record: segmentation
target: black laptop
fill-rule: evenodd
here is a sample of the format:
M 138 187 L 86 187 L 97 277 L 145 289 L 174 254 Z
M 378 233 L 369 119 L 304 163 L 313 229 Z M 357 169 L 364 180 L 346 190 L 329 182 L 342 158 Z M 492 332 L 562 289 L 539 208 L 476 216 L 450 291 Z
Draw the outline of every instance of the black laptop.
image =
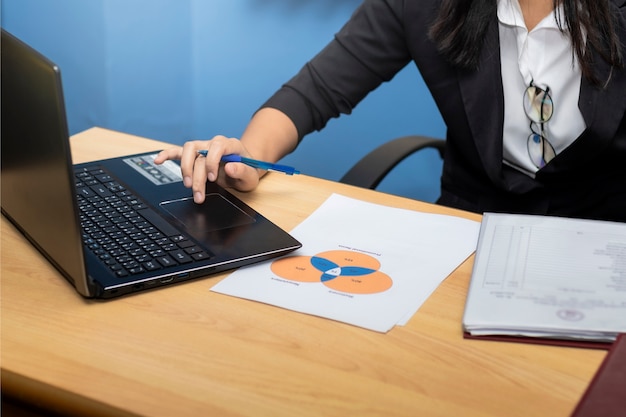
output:
M 161 166 L 153 163 L 156 153 L 139 154 L 76 165 L 72 164 L 60 72 L 56 65 L 3 29 L 1 37 L 1 199 L 2 213 L 52 262 L 83 296 L 93 298 L 110 298 L 138 291 L 176 283 L 280 256 L 302 246 L 299 242 L 234 196 L 215 184 L 207 184 L 207 201 L 199 206 L 193 202 L 190 190 L 183 186 L 179 165 L 171 160 Z

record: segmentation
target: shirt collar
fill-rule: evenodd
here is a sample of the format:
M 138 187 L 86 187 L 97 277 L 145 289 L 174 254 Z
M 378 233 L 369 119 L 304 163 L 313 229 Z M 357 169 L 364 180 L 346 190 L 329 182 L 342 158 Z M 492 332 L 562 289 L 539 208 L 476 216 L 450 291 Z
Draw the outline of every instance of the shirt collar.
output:
M 518 0 L 497 0 L 497 14 L 499 22 L 504 25 L 514 27 L 526 28 L 526 27 L 520 5 Z M 563 8 L 562 4 L 559 4 L 555 12 L 544 18 L 535 28 L 542 28 L 559 29 L 555 16 L 556 12 L 561 17 L 561 21 L 563 21 Z

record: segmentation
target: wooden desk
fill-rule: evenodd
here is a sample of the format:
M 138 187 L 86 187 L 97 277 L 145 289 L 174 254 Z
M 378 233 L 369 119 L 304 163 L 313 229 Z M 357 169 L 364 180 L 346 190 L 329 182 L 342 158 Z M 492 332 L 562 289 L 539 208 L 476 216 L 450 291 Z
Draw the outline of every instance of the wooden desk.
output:
M 384 334 L 208 291 L 226 274 L 105 302 L 84 300 L 3 217 L 2 222 L 2 346 L 2 391 L 44 406 L 84 415 L 215 416 L 552 416 L 569 416 L 606 352 L 602 351 L 462 339 L 461 320 L 472 263 L 472 257 L 449 276 L 405 327 L 398 327 Z M 283 228 L 291 230 L 334 192 L 372 202 L 423 211 L 445 213 L 478 219 L 475 215 L 301 175 L 292 177 L 269 173 L 255 192 L 237 195 Z M 100 129 L 92 129 L 72 137 L 74 161 L 78 162 L 158 149 L 167 144 Z

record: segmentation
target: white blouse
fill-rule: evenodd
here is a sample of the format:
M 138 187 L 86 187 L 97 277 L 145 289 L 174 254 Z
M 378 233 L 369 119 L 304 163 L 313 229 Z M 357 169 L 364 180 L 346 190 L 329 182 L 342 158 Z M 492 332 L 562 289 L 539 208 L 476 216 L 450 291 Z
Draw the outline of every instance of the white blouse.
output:
M 530 122 L 523 109 L 523 94 L 531 82 L 544 89 L 549 86 L 553 104 L 553 116 L 544 125 L 544 132 L 555 150 L 557 155 L 574 141 L 586 127 L 578 105 L 581 80 L 581 72 L 577 58 L 573 52 L 572 46 L 568 33 L 559 30 L 556 20 L 557 13 L 563 14 L 562 6 L 546 17 L 528 33 L 518 0 L 498 0 L 498 12 L 502 77 L 504 97 L 503 161 L 507 164 L 533 177 L 537 169 L 529 157 L 526 140 L 531 133 Z

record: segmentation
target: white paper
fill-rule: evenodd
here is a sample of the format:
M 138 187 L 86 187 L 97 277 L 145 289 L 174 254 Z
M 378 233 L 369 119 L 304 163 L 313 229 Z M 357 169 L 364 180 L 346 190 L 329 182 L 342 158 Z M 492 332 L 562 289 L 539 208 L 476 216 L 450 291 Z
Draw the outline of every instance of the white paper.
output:
M 383 332 L 404 321 L 415 312 L 443 280 L 475 250 L 480 223 L 458 217 L 423 213 L 369 203 L 334 194 L 323 205 L 290 233 L 304 244 L 301 249 L 280 259 L 239 269 L 213 287 L 212 291 L 266 303 Z
M 483 218 L 483 225 L 464 317 L 464 328 L 474 335 L 499 334 L 602 340 L 613 340 L 618 332 L 626 332 L 626 224 L 622 223 L 569 219 L 543 216 L 487 214 Z

